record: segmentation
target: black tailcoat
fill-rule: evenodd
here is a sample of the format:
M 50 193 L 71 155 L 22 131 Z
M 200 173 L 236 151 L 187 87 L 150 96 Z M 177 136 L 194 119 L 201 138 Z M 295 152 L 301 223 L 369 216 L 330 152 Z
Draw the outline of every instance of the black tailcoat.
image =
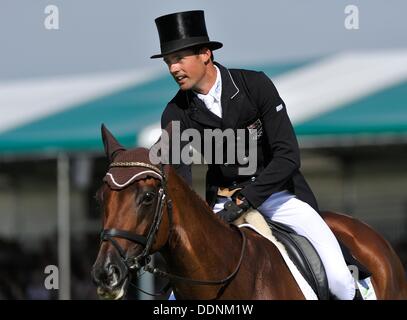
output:
M 179 91 L 166 107 L 162 115 L 161 124 L 162 128 L 166 128 L 170 121 L 176 120 L 180 122 L 182 130 L 189 128 L 197 129 L 202 135 L 204 129 L 246 129 L 248 138 L 253 138 L 247 128 L 256 123 L 262 125 L 256 127 L 259 134 L 255 137 L 257 145 L 257 169 L 255 173 L 249 176 L 238 175 L 238 168 L 248 166 L 237 163 L 231 165 L 226 162 L 219 164 L 209 164 L 206 180 L 206 200 L 210 206 L 215 203 L 217 187 L 243 187 L 242 193 L 255 208 L 259 206 L 272 194 L 287 189 L 318 211 L 317 202 L 311 190 L 300 171 L 300 154 L 297 140 L 284 103 L 271 80 L 262 72 L 238 69 L 228 69 L 216 63 L 221 72 L 222 86 L 221 104 L 222 108 L 222 118 L 218 117 L 206 108 L 203 102 L 191 91 Z M 191 183 L 191 167 L 183 164 L 174 166 L 179 174 L 189 183 Z M 248 144 L 244 154 L 249 155 Z M 227 159 L 225 150 L 224 159 Z

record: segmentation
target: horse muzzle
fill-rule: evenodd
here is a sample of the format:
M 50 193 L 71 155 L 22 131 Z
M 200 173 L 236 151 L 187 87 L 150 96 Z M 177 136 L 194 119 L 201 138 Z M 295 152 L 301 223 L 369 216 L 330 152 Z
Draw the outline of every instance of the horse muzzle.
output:
M 92 270 L 92 276 L 93 280 L 97 287 L 97 293 L 100 298 L 105 299 L 111 299 L 115 300 L 123 298 L 126 292 L 128 283 L 128 273 L 126 268 L 120 260 L 116 263 L 109 260 L 111 259 L 107 259 L 104 263 L 100 263 L 96 262 Z
M 106 300 L 117 300 L 121 299 L 125 296 L 126 290 L 127 292 L 128 279 L 126 278 L 121 284 L 117 286 L 112 288 L 108 288 L 104 286 L 98 286 L 97 289 L 97 293 L 100 298 Z

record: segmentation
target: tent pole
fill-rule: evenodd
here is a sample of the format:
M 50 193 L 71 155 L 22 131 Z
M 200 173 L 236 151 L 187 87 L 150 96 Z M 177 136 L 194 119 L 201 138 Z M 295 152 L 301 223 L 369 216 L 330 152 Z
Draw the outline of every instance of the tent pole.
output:
M 57 181 L 58 185 L 57 189 L 58 215 L 58 258 L 59 280 L 59 300 L 70 300 L 70 218 L 70 191 L 69 170 L 70 172 L 69 163 L 69 157 L 64 153 L 59 153 L 57 161 Z

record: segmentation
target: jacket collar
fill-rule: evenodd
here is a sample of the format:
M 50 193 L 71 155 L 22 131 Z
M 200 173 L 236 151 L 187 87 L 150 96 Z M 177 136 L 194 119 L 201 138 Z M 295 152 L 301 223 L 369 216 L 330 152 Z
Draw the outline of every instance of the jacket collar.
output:
M 240 90 L 232 76 L 229 70 L 215 61 L 215 65 L 219 68 L 221 76 L 222 84 L 221 107 L 222 105 L 222 119 L 218 117 L 209 110 L 208 110 L 204 104 L 191 89 L 186 92 L 186 97 L 188 105 L 188 113 L 191 118 L 200 123 L 207 126 L 220 128 L 223 127 L 233 127 L 239 115 L 231 104 L 239 96 Z
M 222 84 L 222 105 L 224 100 L 226 101 L 234 99 L 236 96 L 240 91 L 240 90 L 236 84 L 229 70 L 220 64 L 216 62 L 213 63 L 219 68 L 221 74 Z
M 222 111 L 222 129 L 230 128 L 234 128 L 238 120 L 241 115 L 241 109 L 244 103 L 242 99 L 240 99 L 241 95 L 241 91 L 231 73 L 228 69 L 217 63 L 216 64 L 221 71 L 222 83 L 222 95 L 221 99 Z

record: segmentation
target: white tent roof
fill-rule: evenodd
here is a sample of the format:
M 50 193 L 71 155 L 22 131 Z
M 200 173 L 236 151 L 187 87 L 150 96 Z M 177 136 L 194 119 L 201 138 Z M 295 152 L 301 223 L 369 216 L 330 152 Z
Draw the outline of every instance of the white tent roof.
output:
M 37 79 L 0 83 L 0 110 L 2 114 L 0 121 L 0 150 L 11 150 L 15 140 L 19 143 L 19 150 L 24 148 L 25 134 L 28 139 L 35 131 L 35 140 L 27 151 L 39 148 L 42 138 L 46 137 L 46 147 L 53 150 L 68 148 L 74 149 L 75 144 L 86 140 L 82 147 L 96 146 L 94 142 L 100 140 L 98 122 L 107 120 L 114 122 L 114 116 L 125 109 L 127 119 L 121 118 L 115 127 L 120 128 L 122 136 L 137 137 L 137 145 L 148 146 L 155 142 L 160 133 L 159 124 L 161 113 L 166 104 L 176 90 L 176 85 L 162 80 L 165 72 L 160 66 L 159 70 L 143 70 L 60 77 L 45 79 Z M 253 69 L 265 70 L 272 79 L 286 104 L 291 119 L 295 126 L 305 123 L 320 115 L 337 110 L 352 102 L 403 82 L 407 81 L 407 50 L 383 50 L 384 51 L 350 52 L 338 54 L 308 63 L 279 74 L 270 73 L 270 65 L 261 66 Z M 39 130 L 47 130 L 43 122 L 35 126 L 29 126 L 51 115 L 57 115 L 50 118 L 47 124 L 60 116 L 70 122 L 62 127 L 50 125 L 50 131 L 37 134 Z M 70 142 L 68 134 L 75 134 L 83 119 L 87 119 L 86 128 Z M 125 88 L 140 88 L 115 100 L 109 100 L 110 96 L 120 94 Z M 106 100 L 102 110 L 99 104 L 89 108 L 89 104 L 97 100 Z M 152 83 L 147 95 L 144 86 L 148 82 Z M 87 106 L 85 115 L 76 109 Z M 121 106 L 118 110 L 111 102 Z M 56 135 L 54 140 L 47 138 Z M 18 130 L 18 136 L 13 134 Z M 402 99 L 407 100 L 403 95 Z
M 51 114 L 55 114 L 62 111 L 76 106 L 87 101 L 109 95 L 130 86 L 134 86 L 152 79 L 158 74 L 157 70 L 129 70 L 131 71 L 76 75 L 37 79 L 33 79 L 1 83 L 0 81 L 0 110 L 2 114 L 0 118 L 0 133 Z

